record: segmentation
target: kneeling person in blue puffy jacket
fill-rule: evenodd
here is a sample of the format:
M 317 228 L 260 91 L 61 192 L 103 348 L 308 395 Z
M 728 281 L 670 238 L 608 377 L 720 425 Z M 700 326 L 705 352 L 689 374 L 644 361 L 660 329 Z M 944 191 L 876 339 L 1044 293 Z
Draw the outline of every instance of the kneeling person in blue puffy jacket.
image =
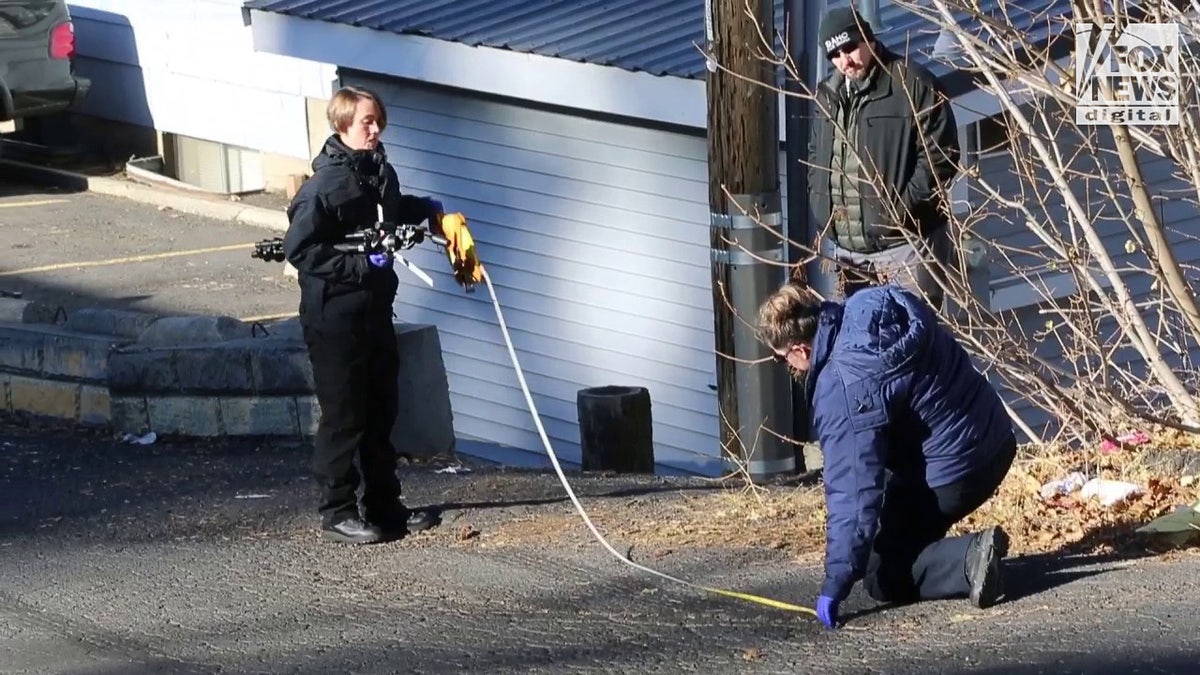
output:
M 967 353 L 924 301 L 895 284 L 861 290 L 842 303 L 823 302 L 807 287 L 789 282 L 763 302 L 758 317 L 760 338 L 804 385 L 805 398 L 823 454 L 823 474 L 828 512 L 825 576 L 817 609 L 820 620 L 831 629 L 838 623 L 838 607 L 858 580 L 871 597 L 882 602 L 905 603 L 928 599 L 967 598 L 978 608 L 993 605 L 1003 592 L 1000 561 L 1007 554 L 1008 538 L 1001 528 L 946 538 L 949 529 L 989 500 L 1007 474 L 1017 450 L 1012 424 L 997 392 L 971 362 Z

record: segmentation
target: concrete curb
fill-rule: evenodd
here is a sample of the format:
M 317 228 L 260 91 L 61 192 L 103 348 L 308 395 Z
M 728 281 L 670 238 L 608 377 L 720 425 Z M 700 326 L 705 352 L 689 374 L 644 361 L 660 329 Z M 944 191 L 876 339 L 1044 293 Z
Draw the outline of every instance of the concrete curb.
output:
M 259 227 L 278 232 L 286 232 L 288 225 L 288 220 L 285 212 L 190 194 L 161 187 L 150 186 L 131 181 L 104 177 L 97 177 L 10 160 L 0 160 L 0 177 L 54 187 L 76 192 L 85 191 L 128 199 L 142 203 L 170 208 L 181 212 Z

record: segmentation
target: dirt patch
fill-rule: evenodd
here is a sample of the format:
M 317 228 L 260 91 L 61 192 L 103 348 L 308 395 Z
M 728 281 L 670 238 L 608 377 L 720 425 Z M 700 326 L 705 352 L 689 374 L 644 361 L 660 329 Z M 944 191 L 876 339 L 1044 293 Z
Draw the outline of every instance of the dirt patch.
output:
M 1164 448 L 1200 454 L 1194 439 L 1188 445 L 1179 437 L 1155 435 L 1146 445 L 1107 453 L 1099 451 L 1065 452 L 1056 449 L 1028 450 L 1019 460 L 996 496 L 962 524 L 964 529 L 975 529 L 990 523 L 1001 523 L 1012 536 L 1015 551 L 1027 553 L 1061 552 L 1076 553 L 1153 553 L 1154 545 L 1137 537 L 1134 530 L 1179 506 L 1200 502 L 1200 489 L 1193 477 L 1159 470 L 1159 458 Z M 1136 484 L 1142 489 L 1141 494 L 1110 507 L 1103 506 L 1097 499 L 1084 499 L 1078 491 L 1045 499 L 1040 494 L 1041 486 L 1077 470 L 1091 476 Z
M 684 478 L 572 472 L 567 477 L 596 528 L 619 552 L 649 561 L 681 550 L 701 548 L 774 549 L 802 562 L 818 564 L 824 553 L 826 513 L 822 486 L 816 476 L 799 477 L 773 485 L 752 487 L 739 479 Z M 1155 438 L 1145 445 L 1106 453 L 1024 448 L 996 496 L 954 530 L 969 531 L 1000 523 L 1012 536 L 1014 554 L 1063 553 L 1157 553 L 1136 537 L 1133 530 L 1176 507 L 1200 501 L 1200 481 L 1184 475 L 1158 472 L 1152 458 L 1170 442 L 1178 452 L 1199 452 L 1181 441 Z M 401 477 L 414 506 L 437 506 L 445 512 L 443 526 L 407 539 L 405 547 L 515 547 L 594 548 L 597 543 L 552 471 L 501 468 L 456 457 L 402 461 Z M 1143 493 L 1112 508 L 1075 494 L 1044 500 L 1040 494 L 1042 484 L 1078 469 L 1107 478 L 1131 482 L 1143 487 Z M 108 431 L 65 426 L 0 414 L 0 431 L 11 435 L 50 434 L 78 441 L 104 441 Z M 162 437 L 155 446 L 159 451 L 205 453 L 205 448 L 222 446 L 226 441 Z M 309 536 L 307 478 L 302 479 L 294 501 L 296 536 Z M 303 463 L 307 448 L 297 448 L 296 467 Z M 448 466 L 465 467 L 464 473 L 438 472 Z
M 1011 534 L 1013 554 L 1154 552 L 1151 545 L 1135 536 L 1135 529 L 1178 506 L 1200 501 L 1200 482 L 1184 476 L 1155 473 L 1147 469 L 1150 450 L 1127 449 L 1107 454 L 1024 449 L 995 497 L 952 531 L 972 531 L 999 523 Z M 709 493 L 670 492 L 634 500 L 582 501 L 596 527 L 619 550 L 631 547 L 663 553 L 673 549 L 694 547 L 775 548 L 804 559 L 814 559 L 823 554 L 826 516 L 823 491 L 819 483 L 793 487 L 749 487 L 744 482 L 730 482 Z M 573 539 L 583 545 L 593 545 L 593 537 L 575 510 L 560 509 L 531 513 L 496 523 L 485 534 L 470 540 L 486 545 L 550 545 Z M 1091 475 L 1135 483 L 1144 488 L 1140 495 L 1110 508 L 1076 493 L 1043 500 L 1040 493 L 1041 485 L 1082 467 Z
M 818 487 L 772 489 L 751 494 L 739 489 L 728 488 L 709 494 L 666 493 L 643 499 L 620 501 L 581 501 L 595 527 L 620 552 L 634 549 L 662 556 L 675 549 L 696 548 L 768 548 L 784 550 L 798 556 L 820 555 L 824 546 L 824 512 L 823 495 Z M 595 546 L 594 536 L 574 509 L 569 512 L 537 513 L 497 523 L 493 531 L 480 538 L 481 544 L 497 546 L 561 545 L 572 540 L 581 546 Z

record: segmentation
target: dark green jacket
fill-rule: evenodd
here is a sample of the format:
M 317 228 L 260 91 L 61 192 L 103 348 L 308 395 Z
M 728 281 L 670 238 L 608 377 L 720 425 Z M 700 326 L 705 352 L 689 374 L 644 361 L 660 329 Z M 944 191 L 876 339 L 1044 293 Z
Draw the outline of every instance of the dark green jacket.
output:
M 913 233 L 926 234 L 946 225 L 944 192 L 956 175 L 960 153 L 957 125 L 942 85 L 925 67 L 880 48 L 878 68 L 882 68 L 873 79 L 857 115 L 857 138 L 861 177 L 861 220 L 845 232 L 830 232 L 843 247 L 864 252 L 883 250 L 905 242 L 901 227 Z M 831 178 L 836 144 L 834 125 L 846 96 L 845 78 L 836 70 L 817 87 L 816 106 L 810 141 L 808 179 L 811 206 L 817 228 L 824 228 L 830 221 L 832 209 Z

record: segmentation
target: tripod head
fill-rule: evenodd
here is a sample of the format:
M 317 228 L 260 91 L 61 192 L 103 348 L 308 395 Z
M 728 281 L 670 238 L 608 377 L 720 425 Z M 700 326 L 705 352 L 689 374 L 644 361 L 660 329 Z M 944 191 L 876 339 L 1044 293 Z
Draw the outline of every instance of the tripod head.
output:
M 283 242 L 282 238 L 275 238 L 271 239 L 266 239 L 255 243 L 254 249 L 251 253 L 251 257 L 269 262 L 283 262 L 286 258 L 283 247 Z
M 448 240 L 442 236 L 432 234 L 427 227 L 420 225 L 393 225 L 376 222 L 369 228 L 345 235 L 341 241 L 331 244 L 335 249 L 343 252 L 367 254 L 386 253 L 419 277 L 429 285 L 433 287 L 433 280 L 415 265 L 395 252 L 408 249 L 426 240 L 444 248 L 449 246 Z M 282 262 L 286 260 L 283 237 L 277 237 L 257 241 L 250 257 L 269 262 Z M 456 279 L 468 292 L 472 292 L 474 284 L 470 281 L 459 278 L 459 265 L 455 263 Z
M 444 238 L 430 233 L 426 227 L 419 225 L 400 225 L 393 228 L 377 221 L 371 228 L 347 234 L 342 241 L 332 245 L 339 251 L 366 254 L 384 252 L 392 254 L 400 250 L 406 250 L 428 239 L 434 243 L 444 247 L 447 243 Z M 269 262 L 283 262 L 286 258 L 281 237 L 260 240 L 255 245 L 250 257 Z

